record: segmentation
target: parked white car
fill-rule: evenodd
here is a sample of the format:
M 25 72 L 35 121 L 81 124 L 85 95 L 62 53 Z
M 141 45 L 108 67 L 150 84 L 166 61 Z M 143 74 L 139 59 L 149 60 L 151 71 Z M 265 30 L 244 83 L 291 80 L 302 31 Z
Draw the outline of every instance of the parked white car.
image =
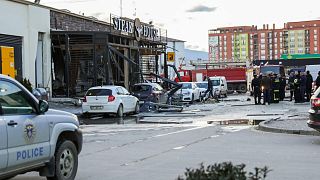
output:
M 178 96 L 180 94 L 182 94 L 182 101 L 184 101 L 192 103 L 195 101 L 200 101 L 200 90 L 197 86 L 195 82 L 180 82 L 178 83 L 183 85 L 179 91 L 177 91 Z
M 83 100 L 82 107 L 82 111 L 84 114 L 97 113 L 111 114 L 115 114 L 119 117 L 123 117 L 123 114 L 130 113 L 135 113 L 135 114 L 139 113 L 139 101 L 136 97 L 131 95 L 124 87 L 118 86 L 96 86 L 98 87 L 93 87 L 88 90 Z
M 200 91 L 200 97 L 202 98 L 205 94 L 206 90 L 207 92 L 208 86 L 208 81 L 202 81 L 200 82 L 196 82 L 196 84 Z M 209 91 L 204 98 L 207 99 L 209 96 Z

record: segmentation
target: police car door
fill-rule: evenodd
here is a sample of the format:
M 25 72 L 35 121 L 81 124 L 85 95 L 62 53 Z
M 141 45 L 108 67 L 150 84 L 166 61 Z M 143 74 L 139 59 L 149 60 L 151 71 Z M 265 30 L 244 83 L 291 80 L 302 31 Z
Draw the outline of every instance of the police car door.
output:
M 0 115 L 0 176 L 1 174 L 7 166 L 7 134 L 6 126 L 4 121 L 2 115 Z M 0 90 L 1 92 L 1 88 Z M 1 101 L 0 103 L 1 105 Z
M 31 95 L 15 83 L 8 80 L 0 80 L 0 97 L 2 112 L 2 116 L 7 127 L 8 143 L 8 166 L 7 170 L 19 168 L 25 168 L 31 165 L 37 164 L 48 157 L 50 152 L 49 145 L 49 125 L 45 116 L 36 114 L 36 110 L 37 102 Z

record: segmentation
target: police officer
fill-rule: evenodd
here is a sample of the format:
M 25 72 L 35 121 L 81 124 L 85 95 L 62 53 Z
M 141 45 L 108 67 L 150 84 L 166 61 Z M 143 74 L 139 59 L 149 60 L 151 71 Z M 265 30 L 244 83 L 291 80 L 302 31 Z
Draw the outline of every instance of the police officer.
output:
M 295 103 L 299 103 L 301 102 L 301 98 L 300 95 L 301 97 L 300 88 L 300 80 L 301 82 L 300 76 L 300 72 L 299 72 L 295 75 L 294 82 L 294 95 Z
M 285 97 L 286 82 L 286 77 L 284 76 L 283 75 L 280 79 L 280 87 L 279 91 L 280 95 L 280 101 L 283 101 Z
M 261 84 L 261 80 L 262 79 L 258 78 L 256 74 L 254 74 L 254 80 L 253 78 L 251 85 L 252 83 L 252 89 L 254 93 L 254 95 L 255 105 L 260 104 L 261 104 L 261 92 L 260 88 Z
M 313 78 L 311 74 L 310 75 L 310 71 L 307 71 L 306 80 L 306 91 L 307 101 L 310 101 L 312 89 Z
M 280 80 L 278 76 L 276 75 L 278 74 L 274 74 L 272 78 L 272 84 L 271 89 L 272 87 L 272 93 L 273 91 L 271 98 L 272 98 L 272 102 L 275 103 L 279 103 L 280 91 L 279 93 L 280 89 Z
M 306 76 L 304 72 L 301 72 L 300 83 L 300 92 L 301 102 L 305 102 L 305 96 L 306 88 L 307 80 Z
M 294 91 L 294 81 L 295 77 L 294 72 L 291 72 L 289 77 L 288 84 L 289 82 L 290 96 L 290 101 L 294 100 L 293 99 Z

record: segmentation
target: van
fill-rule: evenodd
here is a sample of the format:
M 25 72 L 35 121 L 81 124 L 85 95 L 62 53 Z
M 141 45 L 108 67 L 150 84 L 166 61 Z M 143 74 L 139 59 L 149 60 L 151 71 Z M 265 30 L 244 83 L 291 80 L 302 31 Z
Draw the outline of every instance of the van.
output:
M 227 97 L 227 82 L 225 76 L 212 76 L 214 77 L 209 77 L 210 81 L 211 80 L 213 88 L 214 93 L 218 95 L 218 97 L 222 97 L 220 96 L 224 95 L 222 96 Z

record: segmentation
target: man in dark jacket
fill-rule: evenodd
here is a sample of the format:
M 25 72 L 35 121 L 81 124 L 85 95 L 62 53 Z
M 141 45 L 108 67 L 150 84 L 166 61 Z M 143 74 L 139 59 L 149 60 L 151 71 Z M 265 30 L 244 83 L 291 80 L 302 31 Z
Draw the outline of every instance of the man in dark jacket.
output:
M 261 81 L 261 87 L 263 91 L 263 97 L 264 95 L 263 101 L 264 106 L 266 103 L 270 104 L 270 90 L 271 82 L 270 77 L 266 74 L 264 74 Z
M 294 100 L 293 99 L 294 91 L 294 79 L 295 75 L 294 77 L 294 72 L 291 72 L 289 77 L 288 84 L 289 82 L 290 96 L 290 101 Z
M 252 89 L 254 93 L 254 95 L 255 105 L 260 104 L 261 104 L 261 91 L 260 89 L 261 81 L 260 77 L 259 79 L 255 73 L 254 75 L 254 79 L 252 81 Z
M 316 81 L 316 85 L 318 89 L 320 86 L 320 72 L 319 70 L 318 75 Z
M 307 101 L 310 101 L 312 89 L 313 78 L 311 74 L 310 75 L 310 71 L 307 71 L 306 80 L 306 91 Z
M 307 79 L 305 73 L 303 72 L 301 72 L 300 83 L 300 92 L 301 102 L 305 102 L 305 98 L 306 88 Z
M 300 103 L 301 101 L 300 85 L 301 81 L 300 72 L 296 74 L 294 80 L 294 95 L 295 103 Z
M 208 87 L 203 97 L 202 98 L 204 101 L 205 99 L 205 98 L 208 92 L 209 92 L 209 94 L 208 98 L 210 98 L 210 95 L 213 99 L 214 98 L 213 91 L 213 86 L 212 82 L 209 77 L 207 77 L 208 85 Z

